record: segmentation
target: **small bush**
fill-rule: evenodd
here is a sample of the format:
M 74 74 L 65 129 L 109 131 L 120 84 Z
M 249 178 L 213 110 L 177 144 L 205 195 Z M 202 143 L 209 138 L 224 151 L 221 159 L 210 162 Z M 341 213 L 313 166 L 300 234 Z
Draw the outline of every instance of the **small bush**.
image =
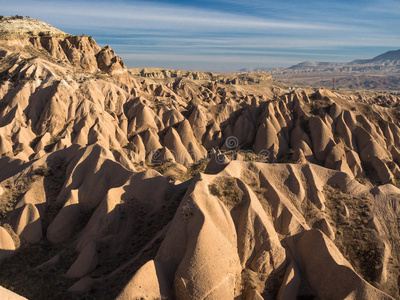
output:
M 46 166 L 40 166 L 40 167 L 35 170 L 34 170 L 33 174 L 36 175 L 42 176 L 45 177 L 51 176 L 53 173 L 51 169 L 49 168 L 44 167 Z
M 243 191 L 239 187 L 237 183 L 235 178 L 227 177 L 217 179 L 214 183 L 213 183 L 208 186 L 209 190 L 212 195 L 216 196 L 230 209 L 234 207 L 240 203 L 243 197 Z
M 186 204 L 182 206 L 182 216 L 184 219 L 188 219 L 192 217 L 193 215 L 192 209 L 189 201 L 188 200 Z

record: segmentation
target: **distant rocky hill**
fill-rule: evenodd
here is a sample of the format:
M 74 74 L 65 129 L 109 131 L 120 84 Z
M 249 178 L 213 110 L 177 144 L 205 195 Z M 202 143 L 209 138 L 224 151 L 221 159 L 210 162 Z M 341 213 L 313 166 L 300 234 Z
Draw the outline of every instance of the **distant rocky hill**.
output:
M 368 72 L 372 73 L 391 72 L 400 73 L 400 50 L 393 51 L 389 51 L 383 54 L 377 56 L 371 59 L 358 59 L 348 63 L 332 62 L 325 62 L 305 61 L 287 68 L 270 69 L 264 68 L 246 68 L 239 70 L 242 72 L 257 72 L 268 71 L 269 73 L 274 75 L 279 74 L 304 73 L 329 72 L 333 73 L 338 72 L 346 72 L 363 73 Z
M 377 56 L 371 59 L 360 60 L 356 60 L 350 63 L 351 64 L 366 64 L 395 65 L 399 65 L 400 63 L 400 50 L 396 50 L 392 51 L 389 51 L 383 54 Z
M 282 68 L 271 70 L 260 68 L 243 69 L 242 71 L 266 71 L 275 78 L 283 81 L 289 84 L 301 85 L 306 86 L 333 87 L 333 78 L 336 78 L 335 88 L 364 89 L 387 90 L 400 90 L 398 83 L 400 79 L 400 50 L 386 52 L 371 59 L 360 59 L 346 63 L 306 61 L 292 66 L 288 68 Z
M 0 34 L 2 39 L 7 38 L 15 38 L 30 37 L 43 36 L 64 37 L 70 35 L 42 21 L 34 19 L 29 18 L 17 17 L 4 17 L 0 19 Z
M 400 50 L 396 50 L 394 51 L 389 51 L 383 54 L 377 56 L 371 59 L 360 59 L 347 63 L 320 62 L 303 62 L 288 68 L 288 69 L 295 70 L 306 68 L 309 72 L 312 68 L 316 68 L 316 70 L 325 71 L 356 72 L 385 72 L 389 72 L 395 70 L 400 71 Z

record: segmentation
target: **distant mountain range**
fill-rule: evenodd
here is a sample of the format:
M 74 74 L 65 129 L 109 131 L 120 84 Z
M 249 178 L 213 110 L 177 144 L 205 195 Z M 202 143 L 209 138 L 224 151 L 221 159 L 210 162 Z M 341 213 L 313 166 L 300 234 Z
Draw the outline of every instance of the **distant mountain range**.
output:
M 350 63 L 351 64 L 386 64 L 399 65 L 400 63 L 400 49 L 398 50 L 389 51 L 383 54 L 379 55 L 374 58 L 370 59 L 362 59 L 356 60 Z
M 323 72 L 329 72 L 333 73 L 337 72 L 341 73 L 344 72 L 348 74 L 353 72 L 358 73 L 372 72 L 373 73 L 400 73 L 400 48 L 399 50 L 389 51 L 383 54 L 377 56 L 371 59 L 358 59 L 348 63 L 328 62 L 323 62 L 305 61 L 287 68 L 270 69 L 266 68 L 246 68 L 239 70 L 243 72 L 252 72 L 267 71 L 271 74 L 275 74 L 279 75 L 283 74 L 298 73 Z
M 400 90 L 400 50 L 393 50 L 377 56 L 371 59 L 358 59 L 347 63 L 306 61 L 292 66 L 288 68 L 269 69 L 265 68 L 248 68 L 240 70 L 243 72 L 267 72 L 277 79 L 289 84 L 308 86 L 328 87 L 357 89 L 380 90 Z M 333 84 L 335 77 L 335 87 Z

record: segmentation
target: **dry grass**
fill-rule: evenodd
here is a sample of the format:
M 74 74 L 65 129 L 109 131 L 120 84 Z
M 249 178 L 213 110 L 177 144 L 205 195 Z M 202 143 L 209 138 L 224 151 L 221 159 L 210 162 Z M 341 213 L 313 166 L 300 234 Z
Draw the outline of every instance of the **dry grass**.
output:
M 362 114 L 366 119 L 374 123 L 378 124 L 382 119 L 374 110 L 373 106 L 369 104 L 361 103 L 357 103 L 357 108 L 358 112 Z
M 197 175 L 199 173 L 203 173 L 205 170 L 208 164 L 209 160 L 203 160 L 203 161 L 191 165 L 186 173 L 180 180 L 184 182 L 185 181 L 190 179 Z
M 268 161 L 268 157 L 256 154 L 252 151 L 240 151 L 240 153 L 243 157 L 244 161 L 251 162 L 266 162 Z
M 265 284 L 266 276 L 262 274 L 253 271 L 253 270 L 247 268 L 242 271 L 242 282 L 243 288 L 247 290 L 248 294 L 249 290 L 256 291 L 260 293 L 261 295 L 265 289 Z
M 335 243 L 341 252 L 345 257 L 362 277 L 372 284 L 378 279 L 377 271 L 381 265 L 383 254 L 383 245 L 376 231 L 366 226 L 372 217 L 371 209 L 372 207 L 372 197 L 369 193 L 359 196 L 353 196 L 342 192 L 338 189 L 327 186 L 324 190 L 326 200 L 326 205 L 330 213 L 330 217 L 336 225 L 336 236 Z M 344 207 L 347 207 L 349 214 L 348 219 L 344 213 Z
M 216 179 L 213 183 L 208 186 L 209 190 L 212 195 L 216 196 L 230 209 L 231 209 L 240 203 L 243 197 L 244 193 L 239 187 L 235 178 L 229 177 L 221 177 Z
M 368 178 L 364 177 L 358 177 L 356 178 L 355 178 L 358 182 L 364 185 L 366 185 L 370 183 L 370 180 Z
M 75 279 L 67 279 L 64 275 L 73 261 L 77 256 L 74 250 L 64 250 L 62 245 L 53 244 L 43 239 L 40 243 L 19 250 L 11 257 L 5 260 L 0 263 L 0 284 L 4 287 L 30 299 L 77 299 L 67 292 L 67 289 L 74 283 Z M 34 268 L 38 266 L 63 251 L 65 251 L 58 263 L 47 269 L 40 271 Z
M 309 112 L 314 115 L 323 115 L 327 113 L 328 113 L 329 109 L 331 104 L 330 101 L 322 100 L 311 100 L 311 102 L 309 105 Z
M 170 162 L 166 162 L 162 164 L 158 165 L 150 165 L 150 167 L 154 169 L 160 173 L 160 174 L 164 174 L 168 171 L 174 171 L 172 175 L 168 176 L 168 180 L 172 182 L 178 180 L 182 182 L 185 182 L 191 179 L 199 173 L 203 173 L 205 170 L 209 161 L 210 160 L 203 160 L 188 167 L 186 173 L 181 170 L 175 167 L 175 164 Z
M 248 170 L 250 169 L 246 169 L 242 170 L 241 178 L 244 183 L 247 184 L 260 200 L 263 205 L 265 201 L 261 201 L 266 199 L 264 199 L 264 194 L 267 190 L 264 188 L 260 186 L 260 180 L 258 174 L 254 173 L 255 172 Z
M 18 202 L 29 189 L 31 185 L 38 177 L 32 176 L 28 176 L 24 175 L 26 176 L 22 176 L 15 180 L 7 180 L 3 185 L 4 193 L 0 199 L 0 223 L 9 223 L 8 216 Z

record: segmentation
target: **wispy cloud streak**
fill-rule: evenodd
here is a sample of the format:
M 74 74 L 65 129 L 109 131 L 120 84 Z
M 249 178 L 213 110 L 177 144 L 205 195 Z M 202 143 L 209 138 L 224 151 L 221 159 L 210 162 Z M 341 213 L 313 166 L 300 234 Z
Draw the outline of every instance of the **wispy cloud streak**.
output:
M 389 11 L 400 6 L 393 0 L 384 0 L 385 4 L 382 8 L 377 1 L 346 1 L 333 0 L 328 3 L 314 0 L 306 1 L 283 0 L 279 2 L 259 0 L 248 1 L 238 0 L 169 1 L 165 0 L 95 2 L 91 0 L 81 1 L 16 0 L 12 2 L 0 0 L 1 14 L 21 14 L 40 19 L 73 34 L 91 34 L 102 44 L 109 44 L 119 52 L 129 66 L 142 66 L 156 63 L 161 67 L 180 67 L 184 65 L 189 69 L 219 68 L 226 70 L 247 66 L 259 66 L 276 67 L 306 60 L 347 61 L 361 57 L 369 57 L 390 49 L 400 48 L 399 18 L 395 17 L 398 12 Z

